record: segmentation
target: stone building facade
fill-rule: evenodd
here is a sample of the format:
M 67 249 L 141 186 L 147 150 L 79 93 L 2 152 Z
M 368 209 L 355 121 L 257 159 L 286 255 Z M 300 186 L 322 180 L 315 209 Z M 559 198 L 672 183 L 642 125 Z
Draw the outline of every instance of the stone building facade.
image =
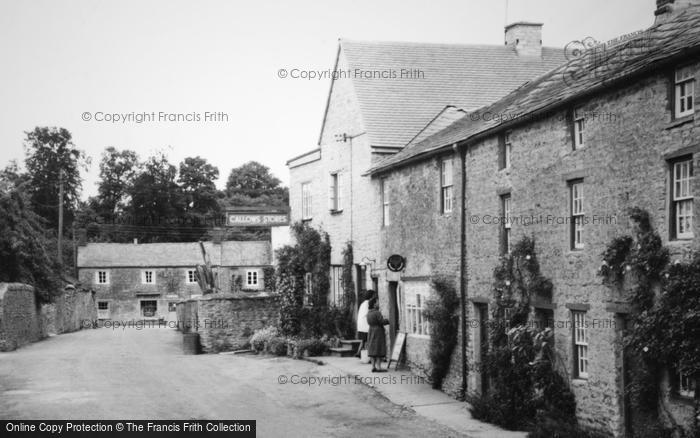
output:
M 204 263 L 199 243 L 160 243 L 138 244 L 90 243 L 78 247 L 78 273 L 81 284 L 89 285 L 95 291 L 99 319 L 122 319 L 127 320 L 156 319 L 176 321 L 176 302 L 202 294 L 196 278 L 196 266 Z M 225 241 L 220 243 L 205 242 L 204 246 L 213 268 L 216 284 L 220 291 L 232 293 L 262 292 L 264 288 L 264 272 L 271 264 L 270 242 L 249 242 Z
M 430 293 L 428 279 L 434 274 L 451 273 L 464 293 L 462 326 L 466 335 L 467 391 L 480 393 L 484 378 L 476 370 L 485 340 L 482 330 L 494 307 L 493 273 L 508 246 L 524 236 L 534 237 L 543 275 L 553 280 L 553 299 L 533 303 L 532 311 L 553 323 L 556 350 L 577 401 L 577 415 L 582 425 L 613 436 L 625 436 L 631 420 L 623 389 L 628 379 L 621 337 L 631 305 L 620 292 L 603 285 L 598 273 L 607 244 L 615 237 L 630 233 L 631 223 L 627 213 L 632 206 L 646 209 L 674 260 L 688 260 L 692 253 L 700 250 L 697 194 L 700 190 L 700 181 L 694 174 L 700 162 L 700 127 L 694 102 L 700 94 L 696 84 L 700 74 L 700 8 L 697 1 L 659 1 L 655 26 L 632 38 L 610 46 L 600 46 L 546 74 L 496 102 L 478 110 L 376 165 L 370 172 L 377 188 L 388 183 L 392 196 L 390 225 L 383 230 L 383 254 L 398 253 L 406 257 L 406 269 L 396 279 L 406 294 Z M 693 424 L 695 389 L 689 379 L 666 386 L 665 404 L 680 424 Z M 456 209 L 445 215 L 445 161 L 452 160 L 452 180 Z M 409 360 L 417 364 L 427 360 L 419 347 L 414 355 L 408 347 Z M 571 328 L 583 320 L 588 326 L 584 337 Z

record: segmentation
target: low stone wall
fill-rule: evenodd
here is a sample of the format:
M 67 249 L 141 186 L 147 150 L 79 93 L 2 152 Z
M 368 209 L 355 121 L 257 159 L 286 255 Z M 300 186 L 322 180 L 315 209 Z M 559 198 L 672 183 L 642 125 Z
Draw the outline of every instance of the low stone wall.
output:
M 178 327 L 185 333 L 196 331 L 200 336 L 200 343 L 202 351 L 206 353 L 215 353 L 243 348 L 254 331 L 276 323 L 279 317 L 279 306 L 276 298 L 265 294 L 253 295 L 213 294 L 177 303 Z
M 40 310 L 37 305 L 33 287 L 24 284 L 14 283 L 0 283 L 0 351 L 11 351 L 29 343 L 38 341 L 47 335 L 43 327 Z
M 41 311 L 42 319 L 45 330 L 48 334 L 59 334 L 73 332 L 87 327 L 86 324 L 97 319 L 97 313 L 94 295 L 91 291 L 80 289 L 75 289 L 71 288 L 64 291 L 64 294 L 56 298 L 53 303 L 42 305 Z
M 25 284 L 15 283 L 0 283 L 0 351 L 9 351 L 14 350 L 24 345 L 41 340 L 51 334 L 57 334 L 75 331 L 85 327 L 86 322 L 96 321 L 96 307 L 93 295 L 90 291 L 68 289 L 51 304 L 37 305 L 34 287 Z

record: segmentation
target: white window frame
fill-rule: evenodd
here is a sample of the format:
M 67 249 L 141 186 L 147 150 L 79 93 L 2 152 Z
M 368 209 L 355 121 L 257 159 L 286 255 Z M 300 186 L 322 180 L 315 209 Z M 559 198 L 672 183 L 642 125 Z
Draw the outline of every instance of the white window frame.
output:
M 583 148 L 585 145 L 585 114 L 581 107 L 574 109 L 573 119 L 574 129 L 574 148 L 575 150 Z
M 334 306 L 332 305 L 341 306 L 343 303 L 344 293 L 342 279 L 343 269 L 343 265 L 331 265 L 330 270 L 330 284 L 329 305 Z
M 308 220 L 312 219 L 313 210 L 312 207 L 312 201 L 311 182 L 306 182 L 301 184 L 302 200 L 302 220 Z
M 95 272 L 95 283 L 98 284 L 110 284 L 110 278 L 109 271 L 105 270 L 100 270 Z M 102 281 L 102 276 L 99 274 L 104 274 L 104 281 Z
M 441 196 L 441 206 L 442 214 L 449 214 L 453 212 L 453 158 L 445 158 L 441 161 L 440 170 Z
M 421 293 L 416 293 L 414 294 L 407 294 L 405 306 L 405 314 L 407 334 L 414 337 L 430 337 L 430 327 L 429 323 L 423 314 L 426 296 Z
M 572 242 L 572 249 L 580 250 L 585 248 L 583 232 L 584 230 L 585 215 L 583 205 L 584 201 L 583 182 L 582 180 L 570 183 L 571 212 Z
M 108 319 L 110 316 L 110 302 L 107 300 L 98 300 L 97 303 L 97 313 L 98 319 Z M 103 310 L 100 306 L 104 304 L 105 308 Z
M 510 169 L 511 165 L 512 149 L 512 144 L 511 137 L 512 131 L 507 131 L 504 135 L 504 169 Z
M 189 284 L 197 284 L 197 279 L 196 270 L 194 269 L 189 269 L 185 271 L 185 275 L 186 283 Z
M 329 201 L 329 210 L 332 212 L 340 212 L 343 210 L 342 199 L 342 189 L 341 172 L 334 172 L 330 174 Z
M 572 311 L 573 331 L 573 343 L 575 351 L 574 354 L 575 361 L 574 366 L 574 374 L 575 378 L 586 379 L 590 376 L 588 372 L 589 367 L 587 313 L 584 311 Z
M 390 225 L 390 203 L 388 189 L 388 182 L 387 178 L 382 178 L 380 181 L 381 198 L 382 208 L 382 226 L 386 227 L 386 226 Z
M 678 395 L 685 398 L 689 398 L 694 399 L 697 388 L 691 386 L 696 382 L 689 374 L 678 372 Z
M 155 271 L 153 270 L 142 270 L 141 275 L 141 282 L 142 284 L 155 285 L 156 283 L 156 278 Z
M 512 240 L 511 242 L 511 225 L 512 225 L 510 217 L 511 217 L 511 194 L 506 194 L 501 197 L 503 212 L 503 230 L 505 242 L 504 243 L 504 248 L 507 255 L 511 253 Z
M 311 298 L 313 295 L 313 275 L 310 271 L 304 274 L 304 305 L 309 307 L 312 303 Z
M 694 114 L 695 102 L 694 96 L 695 92 L 695 79 L 692 67 L 688 66 L 688 67 L 679 68 L 675 70 L 674 79 L 674 91 L 675 99 L 674 104 L 675 114 L 675 118 L 681 118 Z
M 246 287 L 251 288 L 258 288 L 260 285 L 260 271 L 256 269 L 247 269 L 245 277 L 245 283 Z
M 693 228 L 693 213 L 694 201 L 692 187 L 693 173 L 692 158 L 675 162 L 672 167 L 672 199 L 674 211 L 675 238 L 680 239 L 689 239 L 694 237 Z

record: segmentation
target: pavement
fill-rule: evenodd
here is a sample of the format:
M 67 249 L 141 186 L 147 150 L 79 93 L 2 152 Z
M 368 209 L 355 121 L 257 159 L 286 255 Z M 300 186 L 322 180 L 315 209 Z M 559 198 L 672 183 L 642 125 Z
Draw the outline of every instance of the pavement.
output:
M 423 378 L 412 374 L 408 371 L 391 369 L 384 373 L 371 373 L 371 365 L 362 363 L 358 358 L 324 357 L 320 358 L 326 365 L 335 369 L 339 372 L 355 377 L 396 405 L 415 411 L 418 415 L 449 428 L 462 435 L 477 438 L 525 438 L 528 433 L 503 430 L 497 426 L 474 419 L 469 410 L 469 404 L 456 400 L 445 393 L 435 389 Z M 386 368 L 385 362 L 382 368 Z
M 256 420 L 258 437 L 353 437 L 364 436 L 387 437 L 464 437 L 485 436 L 462 433 L 446 425 L 447 414 L 439 415 L 432 411 L 450 412 L 455 409 L 467 416 L 454 401 L 440 406 L 440 393 L 424 392 L 436 398 L 416 398 L 406 393 L 402 399 L 397 398 L 400 392 L 390 394 L 398 403 L 392 402 L 375 387 L 349 377 L 344 364 L 320 366 L 307 361 L 267 356 L 221 354 L 215 355 L 183 355 L 181 333 L 169 328 L 118 329 L 100 328 L 55 336 L 12 352 L 0 353 L 0 419 L 129 420 L 224 420 Z M 394 384 L 397 392 L 402 386 Z M 408 401 L 413 408 L 404 406 Z

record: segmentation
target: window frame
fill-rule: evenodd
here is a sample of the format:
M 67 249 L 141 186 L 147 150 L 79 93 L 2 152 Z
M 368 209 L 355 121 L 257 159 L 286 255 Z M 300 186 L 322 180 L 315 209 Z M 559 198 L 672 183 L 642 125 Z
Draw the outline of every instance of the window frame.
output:
M 501 230 L 502 235 L 501 242 L 501 254 L 505 255 L 510 254 L 512 245 L 511 234 L 512 224 L 510 219 L 512 206 L 512 199 L 510 193 L 507 193 L 500 196 L 501 206 L 501 215 L 502 219 Z
M 428 297 L 422 293 L 417 292 L 406 297 L 405 308 L 405 325 L 407 335 L 413 337 L 428 338 L 430 335 L 430 325 L 427 319 L 424 315 L 425 305 L 424 307 L 425 301 Z
M 694 238 L 693 226 L 694 218 L 694 205 L 693 182 L 694 176 L 693 155 L 687 155 L 673 160 L 669 162 L 670 180 L 670 229 L 671 231 L 670 236 L 671 240 L 688 240 Z M 686 218 L 688 231 L 680 231 L 681 218 Z M 683 174 L 683 165 L 687 166 L 685 176 Z M 681 169 L 681 176 L 677 179 L 678 169 Z M 678 193 L 680 187 L 681 194 Z M 685 193 L 682 192 L 685 187 Z
M 573 150 L 578 150 L 584 148 L 586 143 L 585 140 L 586 125 L 585 120 L 585 113 L 581 107 L 575 107 L 572 112 L 573 134 Z
M 504 151 L 503 149 L 504 156 L 503 161 L 504 169 L 510 169 L 511 165 L 512 153 L 512 142 L 511 138 L 512 130 L 504 132 Z
M 694 376 L 683 372 L 678 371 L 674 374 L 677 379 L 676 383 L 677 387 L 676 394 L 680 397 L 688 399 L 694 399 L 697 392 L 696 381 Z
M 571 312 L 572 327 L 573 361 L 573 375 L 575 379 L 587 379 L 590 377 L 589 370 L 589 351 L 587 319 L 587 311 L 573 310 Z
M 148 269 L 150 270 L 142 270 L 141 273 L 141 283 L 145 285 L 155 285 L 156 283 L 156 277 L 155 272 L 156 271 Z M 150 274 L 150 279 L 149 277 Z
M 186 269 L 185 272 L 185 278 L 186 284 L 196 284 L 198 283 L 197 278 L 197 274 L 196 269 Z M 192 273 L 191 277 L 190 273 Z
M 260 271 L 257 269 L 247 269 L 245 275 L 245 288 L 259 288 L 261 283 L 260 280 Z M 251 280 L 255 280 L 252 283 Z
M 694 115 L 696 103 L 695 98 L 695 75 L 691 66 L 685 66 L 674 69 L 673 76 L 673 109 L 674 119 L 679 119 Z M 685 106 L 684 110 L 680 109 Z
M 97 284 L 106 285 L 110 284 L 110 278 L 109 271 L 107 270 L 99 270 L 95 272 L 95 283 Z M 104 274 L 105 280 L 101 282 L 101 275 L 99 274 Z
M 382 227 L 386 227 L 391 224 L 390 217 L 390 202 L 388 190 L 388 179 L 384 176 L 380 181 L 380 192 L 382 212 Z
M 310 272 L 306 272 L 304 275 L 304 293 L 303 302 L 304 306 L 312 306 L 313 304 L 311 299 L 313 295 L 314 291 L 313 284 L 313 274 Z
M 453 213 L 454 209 L 454 157 L 446 157 L 440 160 L 440 196 L 441 214 L 446 215 Z
M 342 204 L 341 179 L 341 173 L 338 171 L 330 173 L 331 182 L 329 190 L 329 210 L 334 213 L 342 212 L 343 208 Z
M 313 216 L 312 201 L 311 181 L 301 183 L 301 199 L 302 221 L 312 220 Z
M 569 180 L 569 193 L 570 239 L 570 249 L 577 251 L 585 249 L 584 235 L 585 215 L 584 203 L 585 197 L 583 187 L 584 179 Z

